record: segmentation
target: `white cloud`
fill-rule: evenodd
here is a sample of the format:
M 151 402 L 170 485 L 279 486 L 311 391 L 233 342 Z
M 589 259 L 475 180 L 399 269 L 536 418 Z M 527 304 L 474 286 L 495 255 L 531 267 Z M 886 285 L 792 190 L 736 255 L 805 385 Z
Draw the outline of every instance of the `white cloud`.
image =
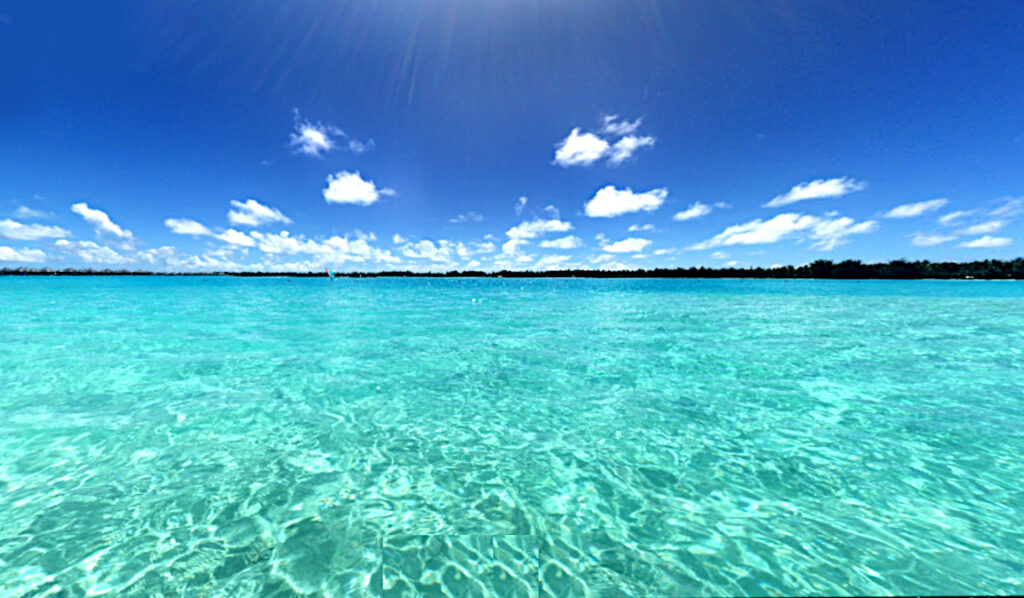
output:
M 516 226 L 511 228 L 506 232 L 506 236 L 511 239 L 531 239 L 549 232 L 566 232 L 573 229 L 571 223 L 555 219 L 545 220 L 539 219 L 535 219 L 531 221 L 525 221 Z
M 951 212 L 942 216 L 938 218 L 938 222 L 945 225 L 949 225 L 955 223 L 955 221 L 965 216 L 972 214 L 975 210 L 970 210 L 968 211 L 957 211 Z
M 407 239 L 401 235 L 397 233 L 393 235 L 392 240 L 393 244 L 399 245 L 404 243 L 408 240 Z
M 1004 227 L 1007 223 L 1007 221 L 997 220 L 981 223 L 968 227 L 959 231 L 959 234 L 968 235 L 982 235 L 998 231 Z
M 283 255 L 306 254 L 311 255 L 313 259 L 298 265 L 304 268 L 320 267 L 327 264 L 350 261 L 357 262 L 371 261 L 392 263 L 400 261 L 388 251 L 375 248 L 369 242 L 370 236 L 358 234 L 356 240 L 345 237 L 333 236 L 321 242 L 305 238 L 301 235 L 293 237 L 287 230 L 274 234 L 255 231 L 249 234 L 256 242 L 259 249 L 265 253 L 273 255 Z
M 229 229 L 219 234 L 215 235 L 216 238 L 231 245 L 246 247 L 252 247 L 256 245 L 256 241 L 243 232 L 233 229 Z
M 677 212 L 673 217 L 673 220 L 678 221 L 685 221 L 698 218 L 710 214 L 712 210 L 711 207 L 701 202 L 697 201 L 684 211 Z
M 26 248 L 18 249 L 6 246 L 0 246 L 0 261 L 7 262 L 14 262 L 37 263 L 42 262 L 46 260 L 46 254 L 42 250 Z
M 58 249 L 76 254 L 79 258 L 88 263 L 109 264 L 125 264 L 134 260 L 117 252 L 109 247 L 103 246 L 91 241 L 69 241 L 64 239 L 56 241 L 55 245 Z
M 131 239 L 133 236 L 129 230 L 123 228 L 112 222 L 107 213 L 100 210 L 91 208 L 83 202 L 72 204 L 71 210 L 92 225 L 98 234 L 109 234 L 122 239 Z
M 436 262 L 445 263 L 453 263 L 453 253 L 462 257 L 468 257 L 468 252 L 462 243 L 455 243 L 445 240 L 440 240 L 435 243 L 429 240 L 422 240 L 418 242 L 406 244 L 401 250 L 403 255 L 410 258 L 419 259 L 425 259 Z
M 468 212 L 459 214 L 455 217 L 449 220 L 450 223 L 478 222 L 483 221 L 483 216 L 475 212 L 472 211 Z
M 511 238 L 501 246 L 502 248 L 502 255 L 511 256 L 518 254 L 520 246 L 528 245 L 530 242 L 520 238 Z
M 328 176 L 328 187 L 323 190 L 323 196 L 328 203 L 334 203 L 353 204 L 367 206 L 376 202 L 382 195 L 391 196 L 396 194 L 395 190 L 388 188 L 378 189 L 375 183 L 370 180 L 364 180 L 358 172 L 342 171 Z
M 61 238 L 69 236 L 70 232 L 60 227 L 35 224 L 25 224 L 9 219 L 2 219 L 0 222 L 0 237 L 17 240 L 35 240 L 47 238 Z
M 893 208 L 884 214 L 883 217 L 888 218 L 907 218 L 919 216 L 925 213 L 939 209 L 948 203 L 948 200 L 944 198 L 899 205 Z
M 620 121 L 618 115 L 603 116 L 602 132 L 614 136 L 624 136 L 632 134 L 638 129 L 642 122 L 642 117 L 638 118 L 634 122 L 624 121 Z
M 338 146 L 334 137 L 344 137 L 344 132 L 337 127 L 316 123 L 301 119 L 297 108 L 294 112 L 295 120 L 295 130 L 290 136 L 290 144 L 296 152 L 311 156 L 318 157 Z
M 253 231 L 249 236 L 253 239 L 260 250 L 266 253 L 278 254 L 281 253 L 285 254 L 310 253 L 314 247 L 300 237 L 292 237 L 288 231 L 282 231 L 278 233 L 264 233 L 257 231 Z
M 29 219 L 40 219 L 52 217 L 53 214 L 24 206 L 19 206 L 13 215 L 18 218 Z
M 866 221 L 858 223 L 848 217 L 841 217 L 830 220 L 822 219 L 815 225 L 810 234 L 812 241 L 811 248 L 825 251 L 829 251 L 848 242 L 848 237 L 854 234 L 863 234 L 871 232 L 877 229 L 877 221 Z
M 540 245 L 543 248 L 568 249 L 572 249 L 580 247 L 582 245 L 582 241 L 579 237 L 572 235 L 552 240 L 546 240 L 541 242 Z
M 558 269 L 571 259 L 571 256 L 565 255 L 545 255 L 535 262 L 532 267 L 535 270 L 549 270 Z
M 609 164 L 618 165 L 632 157 L 636 151 L 646 147 L 653 147 L 656 138 L 649 136 L 645 136 L 641 137 L 630 135 L 622 138 L 615 143 L 611 148 L 608 160 Z
M 989 214 L 995 217 L 1013 217 L 1024 213 L 1024 198 L 1005 198 L 1001 206 L 992 210 Z
M 557 145 L 554 163 L 563 167 L 576 166 L 587 166 L 599 160 L 606 155 L 610 148 L 609 143 L 592 133 L 580 133 L 580 128 L 574 128 L 567 137 Z
M 916 246 L 923 247 L 929 247 L 938 245 L 950 241 L 955 240 L 956 236 L 938 234 L 918 233 L 914 233 L 912 236 L 911 243 Z
M 584 205 L 586 215 L 590 217 L 613 217 L 633 212 L 645 211 L 649 212 L 658 209 L 663 203 L 667 196 L 667 189 L 661 188 L 635 194 L 630 188 L 617 189 L 613 186 L 609 185 L 597 191 L 593 198 Z
M 728 227 L 721 233 L 705 241 L 693 245 L 688 249 L 701 250 L 721 246 L 775 243 L 789 237 L 803 236 L 813 241 L 811 247 L 826 251 L 846 242 L 849 235 L 869 233 L 877 228 L 877 222 L 871 221 L 856 223 L 852 218 L 844 217 L 831 219 L 793 213 L 782 213 L 768 220 L 757 219 L 746 223 Z
M 762 207 L 777 207 L 807 200 L 842 196 L 865 188 L 867 184 L 846 177 L 827 179 L 819 179 L 794 185 L 787 193 L 775 197 Z
M 361 154 L 374 147 L 375 143 L 372 139 L 364 143 L 354 139 L 350 139 L 348 142 L 348 146 L 349 150 L 356 154 Z
M 198 222 L 190 219 L 178 218 L 169 218 L 164 221 L 165 225 L 175 234 L 188 235 L 213 235 L 210 229 Z
M 653 242 L 647 239 L 630 237 L 604 246 L 602 249 L 606 252 L 613 253 L 636 253 L 641 251 Z
M 995 248 L 1007 246 L 1012 243 L 1012 239 L 1007 237 L 995 237 L 987 235 L 968 242 L 962 243 L 958 246 L 968 248 Z
M 528 201 L 528 198 L 524 196 L 519 197 L 515 206 L 515 215 L 520 216 L 525 207 Z
M 729 254 L 723 251 L 716 251 L 711 254 L 711 258 L 712 257 L 716 259 L 725 259 L 729 258 Z
M 244 202 L 232 200 L 231 204 L 235 209 L 230 210 L 228 214 L 229 221 L 232 225 L 257 227 L 268 223 L 279 222 L 287 224 L 293 222 L 279 210 L 262 204 L 254 199 L 248 199 Z
M 560 218 L 560 212 L 557 207 L 553 205 L 549 205 L 544 207 L 544 212 L 551 218 L 557 219 Z
M 655 230 L 654 225 L 650 224 L 641 225 L 633 224 L 628 227 L 628 232 L 636 232 L 643 231 L 650 232 Z

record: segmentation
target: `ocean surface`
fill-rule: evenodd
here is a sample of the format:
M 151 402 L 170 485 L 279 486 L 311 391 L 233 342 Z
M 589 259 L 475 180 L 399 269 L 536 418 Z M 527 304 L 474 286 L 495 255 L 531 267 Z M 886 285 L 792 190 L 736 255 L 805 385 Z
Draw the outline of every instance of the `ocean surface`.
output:
M 1024 282 L 752 280 L 279 279 L 128 277 L 0 277 L 0 596 L 651 596 L 1024 594 Z

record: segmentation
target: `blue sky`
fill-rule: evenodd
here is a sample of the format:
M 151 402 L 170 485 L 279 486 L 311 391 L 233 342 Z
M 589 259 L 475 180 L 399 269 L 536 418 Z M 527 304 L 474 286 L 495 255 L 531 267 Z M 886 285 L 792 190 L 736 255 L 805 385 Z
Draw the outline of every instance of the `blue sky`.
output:
M 171 270 L 394 270 L 598 268 L 800 264 L 822 258 L 963 260 L 1019 257 L 1024 233 L 1024 17 L 1019 2 L 587 1 L 556 0 L 181 2 L 43 2 L 0 3 L 0 265 Z

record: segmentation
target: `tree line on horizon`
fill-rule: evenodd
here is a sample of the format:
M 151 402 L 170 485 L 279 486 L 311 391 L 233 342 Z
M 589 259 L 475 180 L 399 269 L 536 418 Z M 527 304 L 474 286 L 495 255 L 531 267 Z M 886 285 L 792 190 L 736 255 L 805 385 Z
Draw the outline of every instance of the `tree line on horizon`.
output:
M 480 271 L 417 272 L 407 271 L 367 272 L 337 272 L 334 276 L 345 277 L 470 277 L 549 278 L 571 277 L 582 278 L 759 278 L 798 279 L 803 278 L 838 279 L 1024 279 L 1024 257 L 1011 260 L 989 260 L 966 262 L 943 262 L 895 260 L 883 263 L 868 264 L 858 260 L 847 260 L 836 262 L 829 260 L 817 260 L 809 264 L 798 266 L 731 268 L 711 268 L 703 267 L 620 270 L 569 270 L 484 272 Z M 9 268 L 0 269 L 0 275 L 65 275 L 202 276 L 277 277 L 327 277 L 327 272 L 253 272 L 235 271 L 213 272 L 164 272 L 117 270 L 71 269 L 57 270 L 48 268 L 36 269 L 23 267 Z

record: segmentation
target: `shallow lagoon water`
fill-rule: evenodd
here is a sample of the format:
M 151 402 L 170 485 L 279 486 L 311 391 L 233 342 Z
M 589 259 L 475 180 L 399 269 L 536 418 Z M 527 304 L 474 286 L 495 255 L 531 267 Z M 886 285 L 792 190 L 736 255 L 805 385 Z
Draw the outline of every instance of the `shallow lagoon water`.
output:
M 999 282 L 873 281 L 393 279 L 321 279 L 1 277 L 0 302 L 0 596 L 648 596 L 1024 594 L 1024 284 Z

